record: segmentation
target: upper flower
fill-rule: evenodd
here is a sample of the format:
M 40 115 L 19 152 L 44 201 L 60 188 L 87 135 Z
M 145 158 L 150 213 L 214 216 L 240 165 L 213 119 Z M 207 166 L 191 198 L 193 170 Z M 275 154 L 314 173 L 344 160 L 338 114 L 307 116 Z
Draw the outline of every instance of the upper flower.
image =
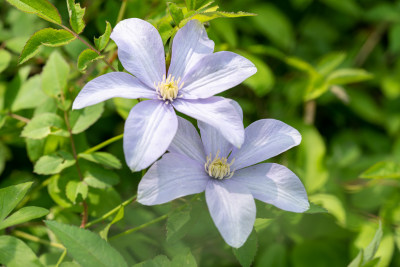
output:
M 205 191 L 206 200 L 212 219 L 226 242 L 233 247 L 238 247 L 242 246 L 251 232 L 256 218 L 256 209 L 254 198 L 271 204 L 284 210 L 295 212 L 304 212 L 310 207 L 304 187 L 298 177 L 287 168 L 279 164 L 267 163 L 256 164 L 262 161 L 275 156 L 300 143 L 302 137 L 297 130 L 282 122 L 271 119 L 260 120 L 253 123 L 245 129 L 245 141 L 240 149 L 235 148 L 213 128 L 202 122 L 198 123 L 201 134 L 201 140 L 193 125 L 184 119 L 178 117 L 179 125 L 177 133 L 166 154 L 152 166 L 142 179 L 138 188 L 138 201 L 143 204 L 148 205 L 162 204 L 180 197 Z
M 164 47 L 159 33 L 150 23 L 136 18 L 124 20 L 117 24 L 111 35 L 118 47 L 118 56 L 124 68 L 136 77 L 124 72 L 114 72 L 103 75 L 92 80 L 83 88 L 73 103 L 73 109 L 78 109 L 95 104 L 113 97 L 136 98 L 151 99 L 140 103 L 132 109 L 126 122 L 124 136 L 124 150 L 127 163 L 131 169 L 136 171 L 146 168 L 165 152 L 176 133 L 178 122 L 174 109 L 214 127 L 230 142 L 238 148 L 244 141 L 244 128 L 239 116 L 229 100 L 214 95 L 237 85 L 256 72 L 255 66 L 247 59 L 234 53 L 225 51 L 214 53 L 214 42 L 209 39 L 203 26 L 198 20 L 191 20 L 177 32 L 172 44 L 171 63 L 167 73 L 165 63 Z

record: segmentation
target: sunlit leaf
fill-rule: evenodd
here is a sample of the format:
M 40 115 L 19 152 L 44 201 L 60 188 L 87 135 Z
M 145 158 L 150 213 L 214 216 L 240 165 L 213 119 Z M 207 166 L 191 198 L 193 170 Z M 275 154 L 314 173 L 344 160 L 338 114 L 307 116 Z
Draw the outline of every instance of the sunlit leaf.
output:
M 75 3 L 75 0 L 67 0 L 67 4 L 69 15 L 70 20 L 70 24 L 73 30 L 78 34 L 82 32 L 85 27 L 85 23 L 83 19 L 85 12 L 85 8 L 81 8 L 79 3 Z
M 43 156 L 37 161 L 34 167 L 34 172 L 38 174 L 47 175 L 60 173 L 63 169 L 67 168 L 75 164 L 75 160 L 73 156 L 69 153 L 64 151 L 58 151 L 58 152 Z
M 23 266 L 36 267 L 43 267 L 39 260 L 32 250 L 22 241 L 14 237 L 6 235 L 2 235 L 4 236 L 0 236 L 0 262 L 8 267 L 19 267 Z
M 107 20 L 106 22 L 106 28 L 104 34 L 99 37 L 100 38 L 94 38 L 94 42 L 96 47 L 99 51 L 102 51 L 107 45 L 109 41 L 112 28 L 111 29 L 111 25 Z
M 43 70 L 42 75 L 42 88 L 44 92 L 48 95 L 52 97 L 58 97 L 61 93 L 65 91 L 67 85 L 68 77 L 70 70 L 70 68 L 68 64 L 61 55 L 61 54 L 55 51 L 50 56 Z
M 73 203 L 75 204 L 78 197 L 81 196 L 79 197 L 83 200 L 87 198 L 88 192 L 88 186 L 85 182 L 72 180 L 73 181 L 69 181 L 66 187 L 66 195 L 69 200 Z
M 122 165 L 119 159 L 113 155 L 109 153 L 105 152 L 96 152 L 88 154 L 84 153 L 79 154 L 78 157 L 96 163 L 101 164 L 107 167 L 112 168 L 119 169 L 123 166 Z
M 10 62 L 11 58 L 11 54 L 6 50 L 5 49 L 1 49 L 0 52 L 0 73 L 5 70 L 8 66 Z
M 77 65 L 79 70 L 83 72 L 85 71 L 89 63 L 93 62 L 99 59 L 103 58 L 104 57 L 98 54 L 94 51 L 88 48 L 81 52 L 81 53 L 78 58 L 78 62 Z
M 24 207 L 15 212 L 5 219 L 4 221 L 0 222 L 0 230 L 5 228 L 19 224 L 30 221 L 31 220 L 42 217 L 48 214 L 49 212 L 48 210 L 40 207 L 27 206 L 29 207 Z
M 43 113 L 36 116 L 26 125 L 21 134 L 24 137 L 34 139 L 41 139 L 51 134 L 66 136 L 69 133 L 64 130 L 65 125 L 63 120 L 58 115 L 50 113 Z
M 368 169 L 360 175 L 361 178 L 376 179 L 399 179 L 400 177 L 400 164 L 396 162 L 392 161 L 383 161 L 375 164 Z
M 104 110 L 104 104 L 103 102 L 101 103 L 78 110 L 72 110 L 70 114 L 70 122 L 73 134 L 77 134 L 82 132 L 89 128 L 92 125 L 100 118 Z
M 0 221 L 2 221 L 5 217 L 9 215 L 10 213 L 17 205 L 23 198 L 31 186 L 33 182 L 26 182 L 28 183 L 24 183 L 16 185 L 3 188 L 0 189 Z
M 55 6 L 48 1 L 46 0 L 7 0 L 10 4 L 14 6 L 18 9 L 24 12 L 28 13 L 32 13 L 46 20 L 56 24 L 60 24 L 62 23 L 60 15 L 58 11 Z

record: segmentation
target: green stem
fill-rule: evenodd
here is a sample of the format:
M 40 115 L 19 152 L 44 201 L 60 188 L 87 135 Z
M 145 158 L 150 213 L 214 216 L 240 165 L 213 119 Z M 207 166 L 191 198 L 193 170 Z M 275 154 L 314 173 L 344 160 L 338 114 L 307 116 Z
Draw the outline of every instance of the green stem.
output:
M 46 245 L 51 246 L 57 248 L 64 249 L 66 248 L 62 245 L 58 243 L 50 242 L 46 240 L 41 239 L 37 237 L 21 231 L 17 230 L 16 230 L 12 233 L 16 236 L 28 240 Z
M 121 21 L 124 15 L 126 8 L 127 0 L 122 0 L 122 2 L 118 15 L 117 19 L 116 24 Z
M 63 261 L 65 257 L 67 254 L 67 249 L 65 249 L 61 255 L 58 261 L 57 262 L 56 267 L 60 267 L 59 266 Z
M 136 227 L 129 229 L 119 234 L 113 236 L 109 238 L 109 240 L 117 238 L 122 236 L 127 235 L 140 230 L 158 222 L 159 222 L 168 218 L 168 216 L 172 214 L 174 212 L 182 210 L 199 197 L 200 194 L 197 194 L 188 202 L 180 207 L 173 210 L 168 213 L 157 218 L 153 220 Z
M 89 154 L 101 149 L 102 148 L 110 144 L 123 138 L 123 134 L 119 134 L 121 135 L 116 136 L 105 141 L 83 152 L 84 153 Z
M 125 201 L 120 205 L 111 210 L 99 218 L 96 219 L 86 224 L 85 228 L 87 228 L 106 219 L 111 216 L 117 212 L 118 212 L 121 207 L 124 207 L 128 205 L 136 200 L 136 195 L 132 196 L 132 197 Z

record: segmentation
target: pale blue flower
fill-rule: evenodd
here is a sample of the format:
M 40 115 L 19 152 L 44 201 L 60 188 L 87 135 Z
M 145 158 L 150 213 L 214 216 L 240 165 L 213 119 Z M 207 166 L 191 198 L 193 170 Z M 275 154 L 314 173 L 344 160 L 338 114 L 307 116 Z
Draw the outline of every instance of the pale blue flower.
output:
M 273 205 L 281 209 L 294 212 L 304 212 L 310 207 L 305 189 L 298 177 L 286 167 L 278 164 L 270 163 L 258 163 L 281 153 L 300 143 L 302 137 L 297 130 L 278 120 L 268 119 L 259 120 L 253 123 L 245 129 L 245 140 L 240 150 L 234 147 L 213 128 L 202 122 L 198 123 L 201 134 L 201 140 L 193 125 L 184 119 L 178 117 L 179 125 L 178 130 L 173 141 L 168 149 L 170 153 L 165 154 L 160 160 L 154 163 L 142 179 L 138 188 L 138 201 L 145 205 L 153 205 L 165 203 L 180 197 L 205 191 L 206 201 L 212 218 L 223 238 L 229 245 L 236 248 L 242 246 L 251 232 L 256 218 L 256 208 L 254 198 Z
M 214 53 L 214 42 L 209 39 L 203 25 L 197 20 L 190 21 L 178 31 L 173 41 L 171 63 L 167 74 L 165 62 L 164 47 L 158 31 L 149 23 L 139 19 L 133 18 L 124 20 L 117 24 L 111 35 L 118 47 L 118 53 L 119 59 L 124 67 L 130 74 L 122 72 L 114 72 L 103 75 L 92 80 L 83 88 L 73 103 L 73 109 L 80 109 L 104 101 L 113 97 L 120 97 L 133 99 L 140 98 L 151 99 L 141 102 L 133 107 L 126 121 L 124 133 L 124 153 L 128 165 L 134 172 L 146 168 L 164 153 L 170 144 L 177 130 L 178 122 L 174 109 L 214 127 L 230 142 L 238 148 L 244 141 L 244 132 L 243 125 L 229 100 L 215 95 L 237 85 L 256 72 L 255 66 L 248 60 L 234 53 L 225 51 Z

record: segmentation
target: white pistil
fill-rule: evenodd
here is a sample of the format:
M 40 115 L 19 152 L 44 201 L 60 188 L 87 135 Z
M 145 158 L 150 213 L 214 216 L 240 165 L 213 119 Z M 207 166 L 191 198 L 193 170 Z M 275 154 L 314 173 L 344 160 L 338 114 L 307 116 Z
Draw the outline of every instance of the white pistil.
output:
M 220 180 L 224 179 L 228 179 L 232 177 L 235 171 L 231 171 L 230 166 L 234 163 L 235 159 L 233 159 L 229 164 L 227 158 L 225 157 L 220 158 L 219 155 L 219 149 L 214 159 L 212 161 L 212 155 L 207 156 L 207 161 L 205 164 L 205 170 L 208 174 L 209 176 Z
M 160 95 L 157 97 L 161 100 L 166 101 L 165 103 L 167 104 L 177 98 L 182 97 L 182 95 L 178 95 L 179 90 L 183 87 L 184 83 L 185 82 L 181 82 L 180 76 L 177 80 L 170 74 L 167 79 L 165 75 L 163 75 L 162 81 L 157 84 L 154 81 L 154 86 L 156 90 L 156 92 Z

